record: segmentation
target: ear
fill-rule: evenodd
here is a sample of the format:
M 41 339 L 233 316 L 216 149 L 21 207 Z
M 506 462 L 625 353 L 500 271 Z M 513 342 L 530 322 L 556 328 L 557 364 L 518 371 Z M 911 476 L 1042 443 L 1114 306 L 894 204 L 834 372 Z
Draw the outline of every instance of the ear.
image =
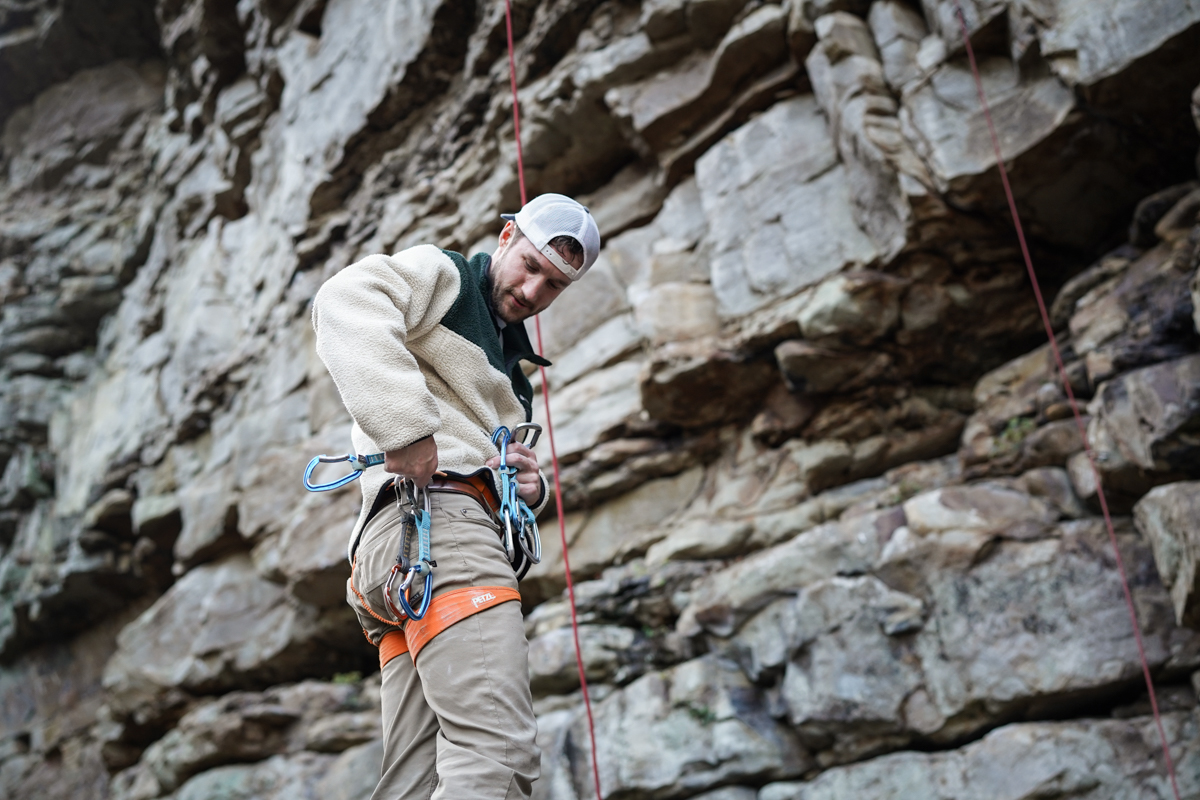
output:
M 516 228 L 515 222 L 510 220 L 506 222 L 498 238 L 498 243 L 500 248 L 505 247 L 511 240 L 515 232 Z

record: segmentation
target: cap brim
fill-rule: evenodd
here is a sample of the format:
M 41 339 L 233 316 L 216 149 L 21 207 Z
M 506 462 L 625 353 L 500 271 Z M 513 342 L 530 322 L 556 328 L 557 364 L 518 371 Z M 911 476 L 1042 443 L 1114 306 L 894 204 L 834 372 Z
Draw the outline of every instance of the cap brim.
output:
M 509 221 L 515 221 L 516 214 L 501 214 L 500 218 Z

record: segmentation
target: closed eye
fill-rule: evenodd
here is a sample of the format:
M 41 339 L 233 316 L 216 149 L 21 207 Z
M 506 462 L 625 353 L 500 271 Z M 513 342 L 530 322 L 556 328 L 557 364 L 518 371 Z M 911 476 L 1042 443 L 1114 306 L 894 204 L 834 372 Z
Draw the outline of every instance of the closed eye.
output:
M 527 271 L 531 274 L 540 274 L 543 270 L 542 266 L 533 257 L 527 256 L 523 260 Z M 557 280 L 547 279 L 548 284 L 554 291 L 561 291 L 567 287 L 568 283 Z

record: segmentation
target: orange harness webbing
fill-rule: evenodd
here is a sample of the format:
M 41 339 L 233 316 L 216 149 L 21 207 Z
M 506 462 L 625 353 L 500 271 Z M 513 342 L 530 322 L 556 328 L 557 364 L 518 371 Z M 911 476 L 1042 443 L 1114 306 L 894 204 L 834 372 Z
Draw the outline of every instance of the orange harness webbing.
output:
M 482 611 L 502 603 L 520 599 L 520 593 L 514 588 L 497 586 L 479 586 L 454 590 L 433 598 L 428 611 L 421 620 L 409 620 L 403 630 L 388 631 L 380 640 L 379 653 L 381 669 L 393 658 L 408 651 L 414 663 L 420 650 L 437 635 L 458 622 Z
M 394 658 L 409 651 L 403 630 L 389 630 L 382 638 L 379 645 L 379 660 L 381 669 Z

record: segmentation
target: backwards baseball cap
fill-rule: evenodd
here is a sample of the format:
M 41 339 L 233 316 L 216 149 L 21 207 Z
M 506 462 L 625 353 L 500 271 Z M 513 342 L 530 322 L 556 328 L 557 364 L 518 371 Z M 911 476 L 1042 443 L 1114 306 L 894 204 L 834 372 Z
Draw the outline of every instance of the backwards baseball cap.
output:
M 520 230 L 543 255 L 555 266 L 573 281 L 578 281 L 597 259 L 600 248 L 600 235 L 596 224 L 588 209 L 573 199 L 560 194 L 549 193 L 540 195 L 527 203 L 517 214 L 502 214 L 502 219 L 514 221 Z M 552 239 L 564 235 L 575 239 L 583 248 L 583 265 L 577 269 L 567 262 L 549 243 Z

